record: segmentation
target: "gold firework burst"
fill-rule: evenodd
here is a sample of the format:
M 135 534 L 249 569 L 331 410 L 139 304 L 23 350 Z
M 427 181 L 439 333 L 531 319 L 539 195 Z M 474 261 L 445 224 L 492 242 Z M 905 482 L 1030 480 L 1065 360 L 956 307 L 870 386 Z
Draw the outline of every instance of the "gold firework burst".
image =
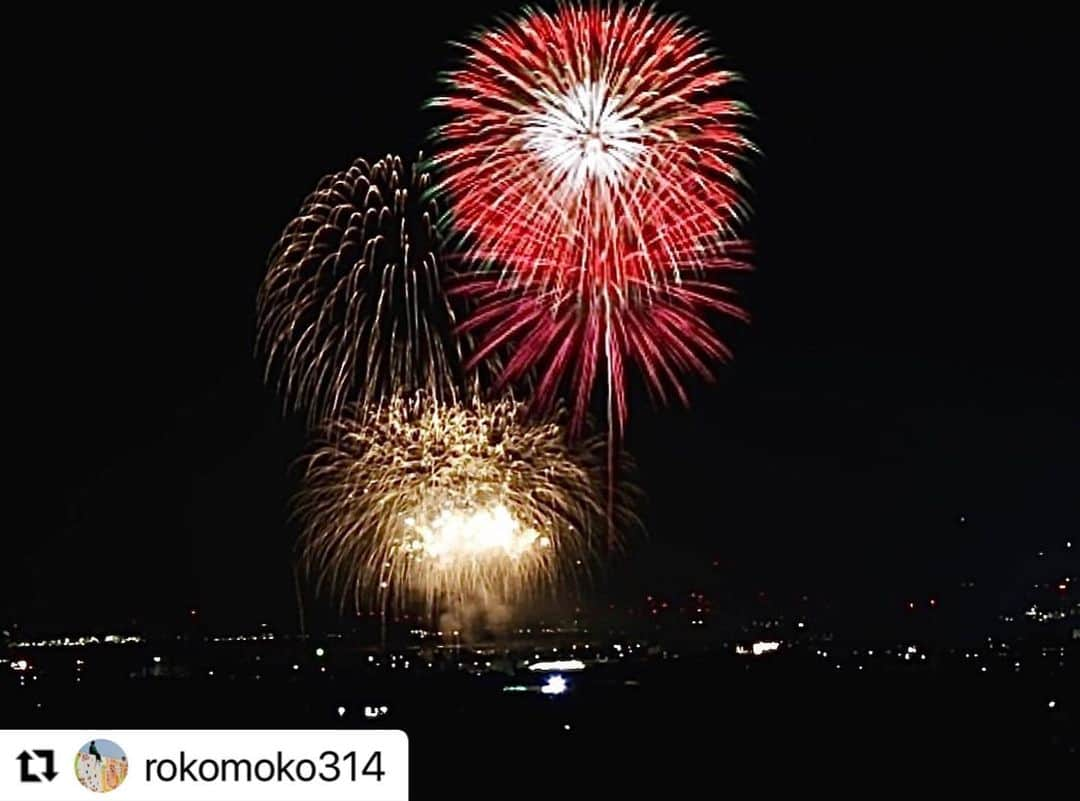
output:
M 265 361 L 267 382 L 276 383 L 289 408 L 306 411 L 312 423 L 339 413 L 350 404 L 376 404 L 394 394 L 407 394 L 420 390 L 442 401 L 452 399 L 460 382 L 460 355 L 453 333 L 456 319 L 441 286 L 437 204 L 431 191 L 429 175 L 416 163 L 409 167 L 397 156 L 388 156 L 372 164 L 358 158 L 347 170 L 324 177 L 273 248 L 257 302 L 258 348 Z
M 303 524 L 302 549 L 304 560 L 320 588 L 333 590 L 344 605 L 354 601 L 357 610 L 419 601 L 432 611 L 441 600 L 469 595 L 507 601 L 561 586 L 564 580 L 589 565 L 597 528 L 605 528 L 604 445 L 600 439 L 571 443 L 558 419 L 530 423 L 520 402 L 511 399 L 444 403 L 416 393 L 327 424 L 323 438 L 310 457 L 296 510 Z

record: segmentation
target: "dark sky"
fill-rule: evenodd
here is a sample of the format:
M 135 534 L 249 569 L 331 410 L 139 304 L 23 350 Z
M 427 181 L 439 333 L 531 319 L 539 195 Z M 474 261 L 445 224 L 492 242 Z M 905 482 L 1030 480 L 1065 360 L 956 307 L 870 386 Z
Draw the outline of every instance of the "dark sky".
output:
M 835 598 L 858 615 L 978 573 L 1007 589 L 1035 550 L 1080 535 L 1080 376 L 1077 358 L 1075 51 L 1051 21 L 951 21 L 937 17 L 867 18 L 743 14 L 665 5 L 688 13 L 747 80 L 745 95 L 759 117 L 752 132 L 765 154 L 753 167 L 757 273 L 742 286 L 754 324 L 727 331 L 738 358 L 716 385 L 695 387 L 692 410 L 652 410 L 640 400 L 631 413 L 629 444 L 639 463 L 650 535 L 612 581 L 623 591 L 683 584 L 715 559 L 722 565 L 709 581 L 793 596 L 806 592 Z M 9 510 L 0 580 L 0 609 L 41 622 L 170 618 L 195 605 L 212 621 L 293 620 L 289 465 L 303 450 L 303 426 L 282 417 L 253 357 L 254 296 L 271 244 L 318 178 L 358 157 L 416 151 L 436 119 L 421 104 L 437 90 L 436 73 L 454 58 L 448 43 L 507 7 L 484 3 L 432 12 L 428 3 L 363 4 L 349 15 L 121 19 L 68 17 L 25 32 L 31 46 L 9 109 L 19 139 L 8 151 L 17 179 L 15 225 L 8 226 L 8 299 Z

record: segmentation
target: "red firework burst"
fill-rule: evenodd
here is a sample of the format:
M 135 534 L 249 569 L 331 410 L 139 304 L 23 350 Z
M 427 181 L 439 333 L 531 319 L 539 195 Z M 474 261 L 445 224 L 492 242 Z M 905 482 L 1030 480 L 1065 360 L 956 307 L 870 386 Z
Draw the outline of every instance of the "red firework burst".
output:
M 625 392 L 625 361 L 633 363 L 646 379 L 646 386 L 664 403 L 672 393 L 684 404 L 689 402 L 681 375 L 694 374 L 712 380 L 711 361 L 726 361 L 732 354 L 705 318 L 712 311 L 746 320 L 746 313 L 730 301 L 731 289 L 719 283 L 686 278 L 650 294 L 649 287 L 633 285 L 616 305 L 589 283 L 581 295 L 569 295 L 557 289 L 523 289 L 481 277 L 458 284 L 454 292 L 471 298 L 477 311 L 461 326 L 463 333 L 482 332 L 481 345 L 471 360 L 477 364 L 507 343 L 516 343 L 512 354 L 502 367 L 499 384 L 511 383 L 527 375 L 535 365 L 543 365 L 534 396 L 544 411 L 550 410 L 567 384 L 572 392 L 572 431 L 577 429 L 584 417 L 601 362 L 607 365 L 608 416 L 615 433 L 619 433 L 628 413 Z M 717 269 L 738 268 L 742 263 L 732 260 L 711 265 Z
M 727 350 L 706 321 L 709 310 L 742 317 L 716 273 L 745 266 L 745 246 L 733 235 L 744 214 L 738 163 L 752 146 L 741 130 L 748 110 L 724 91 L 737 77 L 718 68 L 702 37 L 679 20 L 642 7 L 561 4 L 554 13 L 536 10 L 477 36 L 467 48 L 463 66 L 448 75 L 449 94 L 432 102 L 454 111 L 454 118 L 437 132 L 445 148 L 437 160 L 452 201 L 452 218 L 465 258 L 496 269 L 498 278 L 461 287 L 479 303 L 466 328 L 484 334 L 477 359 L 505 344 L 515 346 L 501 379 L 511 382 L 536 365 L 542 370 L 536 398 L 549 404 L 564 383 L 572 384 L 574 419 L 581 421 L 602 363 L 607 366 L 609 417 L 621 427 L 625 419 L 624 362 L 634 362 L 661 399 L 671 390 L 685 399 L 681 373 L 709 374 L 708 362 L 726 357 Z

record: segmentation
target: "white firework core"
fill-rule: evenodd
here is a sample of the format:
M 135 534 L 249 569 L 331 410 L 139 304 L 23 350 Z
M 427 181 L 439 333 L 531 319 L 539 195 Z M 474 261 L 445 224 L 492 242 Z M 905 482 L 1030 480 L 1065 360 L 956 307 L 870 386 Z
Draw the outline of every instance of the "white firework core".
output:
M 643 143 L 643 124 L 621 98 L 611 96 L 607 84 L 600 82 L 586 82 L 578 85 L 564 95 L 552 94 L 541 101 L 542 109 L 531 114 L 525 128 L 528 149 L 538 153 L 565 182 L 565 186 L 578 189 L 591 179 L 617 185 L 624 174 L 633 169 L 646 149 Z
M 463 559 L 497 558 L 501 555 L 516 559 L 532 549 L 550 547 L 550 539 L 532 528 L 521 524 L 502 503 L 497 503 L 489 506 L 466 510 L 442 509 L 430 520 L 418 520 L 413 517 L 405 518 L 404 523 L 408 531 L 404 545 L 405 551 L 430 557 L 443 562 L 448 562 Z

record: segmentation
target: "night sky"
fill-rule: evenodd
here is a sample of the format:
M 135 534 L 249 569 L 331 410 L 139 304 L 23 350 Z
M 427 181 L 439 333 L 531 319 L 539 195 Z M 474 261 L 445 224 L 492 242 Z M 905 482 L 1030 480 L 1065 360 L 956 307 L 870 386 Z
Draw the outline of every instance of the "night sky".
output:
M 991 586 L 990 606 L 1012 591 L 1036 551 L 1080 538 L 1080 388 L 1077 260 L 1074 50 L 1064 37 L 985 20 L 959 24 L 938 18 L 759 17 L 665 4 L 664 10 L 685 10 L 748 81 L 741 91 L 758 116 L 752 132 L 764 155 L 751 167 L 757 271 L 739 284 L 753 325 L 722 324 L 737 357 L 715 385 L 694 386 L 692 409 L 651 409 L 641 392 L 635 396 L 627 442 L 638 463 L 649 536 L 597 591 L 621 595 L 693 585 L 830 598 L 855 624 L 897 607 L 911 594 L 942 593 L 969 575 Z M 41 61 L 26 61 L 15 97 L 18 145 L 8 151 L 19 184 L 8 229 L 7 362 L 9 511 L 0 579 L 0 617 L 65 626 L 179 619 L 193 606 L 219 625 L 293 622 L 292 543 L 287 507 L 305 437 L 301 421 L 283 417 L 254 359 L 254 302 L 268 250 L 318 179 L 362 156 L 416 152 L 439 117 L 422 107 L 455 54 L 449 42 L 511 7 L 477 3 L 440 11 L 405 2 L 363 6 L 341 17 L 180 18 L 153 23 L 96 16 L 30 32 Z

